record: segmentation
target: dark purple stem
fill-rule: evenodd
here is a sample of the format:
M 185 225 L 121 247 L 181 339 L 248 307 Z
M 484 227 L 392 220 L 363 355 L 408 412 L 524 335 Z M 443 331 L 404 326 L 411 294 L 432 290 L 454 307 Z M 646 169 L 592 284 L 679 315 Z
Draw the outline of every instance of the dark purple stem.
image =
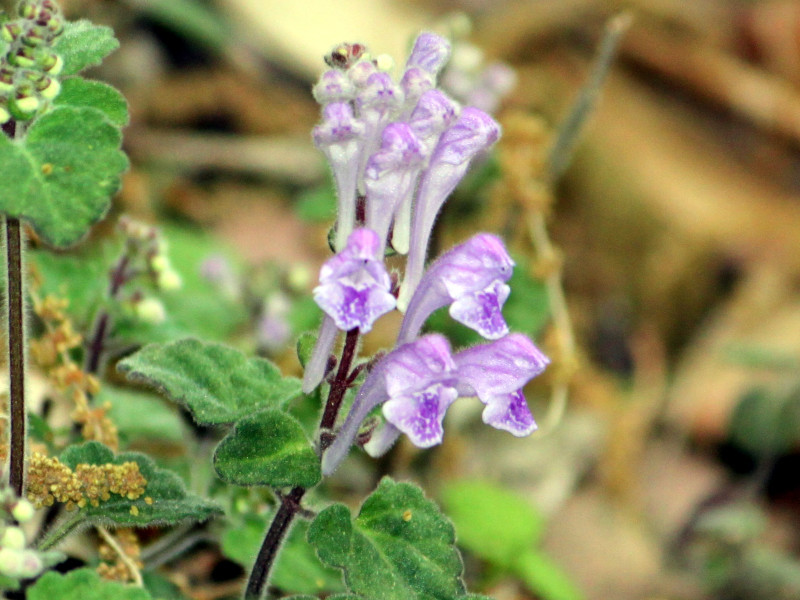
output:
M 101 309 L 96 318 L 92 330 L 92 334 L 85 363 L 85 371 L 90 374 L 98 374 L 102 357 L 104 351 L 110 325 L 110 314 L 107 309 Z M 130 258 L 126 252 L 120 258 L 111 273 L 109 288 L 109 296 L 112 301 L 116 299 L 122 286 L 128 281 L 130 275 L 127 271 Z
M 24 346 L 25 342 L 24 323 L 24 301 L 22 259 L 22 231 L 20 219 L 7 217 L 6 222 L 7 293 L 8 348 L 10 381 L 9 385 L 10 407 L 10 469 L 9 484 L 16 495 L 22 498 L 24 487 L 25 433 L 26 427 Z
M 280 496 L 280 505 L 268 529 L 248 581 L 244 596 L 244 600 L 259 600 L 263 597 L 278 550 L 296 516 L 304 511 L 301 506 L 301 500 L 306 492 L 305 488 L 297 486 L 287 496 Z M 359 332 L 357 328 L 347 332 L 344 346 L 336 375 L 331 383 L 327 400 L 319 428 L 321 435 L 321 452 L 332 440 L 328 433 L 333 427 L 346 392 L 351 383 L 351 366 L 356 354 Z

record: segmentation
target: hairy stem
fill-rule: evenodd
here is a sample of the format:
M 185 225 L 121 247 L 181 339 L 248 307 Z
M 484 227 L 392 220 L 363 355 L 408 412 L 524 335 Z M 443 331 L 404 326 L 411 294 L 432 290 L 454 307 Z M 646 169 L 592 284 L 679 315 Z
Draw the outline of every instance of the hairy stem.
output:
M 36 549 L 40 551 L 45 551 L 54 547 L 84 521 L 81 511 L 75 511 L 65 519 L 56 524 L 49 530 L 45 534 L 35 545 Z
M 10 467 L 9 484 L 17 496 L 22 497 L 24 488 L 24 471 L 26 424 L 25 389 L 25 359 L 24 304 L 24 281 L 22 261 L 23 232 L 20 220 L 16 218 L 6 217 L 7 305 L 9 379 L 10 415 Z
M 248 581 L 244 596 L 244 600 L 260 600 L 265 592 L 271 571 L 280 546 L 288 533 L 296 516 L 305 512 L 302 508 L 301 501 L 306 492 L 305 488 L 297 486 L 288 495 L 280 496 L 280 505 L 268 529 Z M 325 447 L 330 444 L 333 438 L 329 433 L 335 423 L 346 392 L 351 383 L 351 368 L 356 355 L 359 331 L 355 328 L 347 332 L 341 358 L 336 375 L 331 383 L 328 396 L 319 427 L 320 433 L 328 435 L 320 440 L 320 451 L 324 452 Z
M 290 493 L 282 498 L 280 506 L 271 523 L 260 549 L 250 576 L 244 596 L 244 600 L 260 600 L 264 593 L 269 576 L 280 546 L 291 526 L 294 519 L 301 508 L 300 502 L 306 491 L 303 487 L 294 487 Z

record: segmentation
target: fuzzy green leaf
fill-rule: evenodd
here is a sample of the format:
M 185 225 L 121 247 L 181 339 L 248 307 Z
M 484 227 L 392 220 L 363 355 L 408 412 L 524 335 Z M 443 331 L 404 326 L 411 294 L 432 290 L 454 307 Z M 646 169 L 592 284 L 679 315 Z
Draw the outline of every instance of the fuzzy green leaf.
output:
M 135 500 L 112 494 L 108 501 L 100 502 L 98 506 L 87 505 L 79 511 L 86 519 L 93 523 L 111 523 L 125 527 L 145 527 L 151 525 L 173 524 L 182 521 L 204 521 L 222 512 L 219 506 L 212 502 L 188 493 L 183 483 L 177 475 L 165 469 L 158 468 L 150 458 L 143 454 L 134 452 L 124 453 L 114 456 L 110 449 L 97 442 L 88 442 L 78 446 L 71 446 L 64 451 L 59 459 L 73 470 L 77 464 L 121 464 L 132 461 L 137 463 L 141 474 L 147 481 L 144 494 Z
M 540 552 L 531 550 L 520 555 L 512 569 L 513 573 L 522 580 L 526 587 L 542 600 L 583 600 L 584 595 L 577 587 L 559 565 L 546 555 Z
M 243 486 L 266 485 L 278 487 L 291 486 L 313 487 L 321 479 L 320 464 L 318 458 L 298 421 L 289 415 L 277 409 L 269 409 L 244 418 L 236 422 L 235 428 L 218 446 L 214 455 L 214 467 L 221 479 L 227 482 Z
M 520 554 L 529 550 L 541 537 L 544 527 L 544 519 L 527 501 L 513 493 L 488 482 L 472 481 L 449 482 L 443 489 L 442 500 L 448 515 L 452 519 L 458 533 L 458 545 L 497 566 L 508 568 Z
M 75 74 L 86 68 L 100 64 L 104 58 L 119 47 L 119 42 L 114 36 L 113 30 L 106 26 L 96 25 L 87 20 L 81 20 L 72 22 L 67 22 L 63 32 L 56 40 L 53 50 L 63 58 L 64 65 L 61 75 L 65 76 Z
M 128 165 L 127 157 L 120 151 L 121 133 L 98 110 L 86 108 L 58 107 L 36 120 L 23 139 L 13 140 L 5 136 L 0 136 L 0 177 L 4 182 L 4 193 L 0 202 L 0 211 L 10 216 L 27 219 L 45 242 L 54 246 L 63 247 L 73 244 L 86 234 L 91 226 L 104 215 L 109 205 L 110 197 L 120 186 L 120 176 Z
M 365 501 L 357 518 L 352 520 L 348 509 L 340 504 L 331 506 L 320 513 L 309 528 L 308 540 L 316 549 L 322 561 L 343 570 L 348 589 L 355 594 L 387 600 L 444 599 L 463 597 L 465 590 L 461 579 L 462 565 L 460 556 L 455 547 L 455 533 L 452 525 L 433 503 L 426 499 L 419 488 L 409 483 L 397 483 L 385 477 L 376 489 Z
M 118 127 L 124 127 L 129 122 L 128 108 L 126 100 L 118 90 L 102 82 L 87 80 L 80 77 L 72 77 L 63 81 L 61 91 L 54 101 L 54 106 L 64 106 L 94 108 L 102 112 L 109 120 L 113 124 Z
M 96 403 L 103 406 L 107 401 L 110 405 L 109 416 L 117 427 L 121 438 L 127 440 L 153 440 L 183 444 L 186 433 L 186 425 L 172 404 L 151 394 L 104 384 L 96 398 Z
M 295 378 L 283 377 L 277 367 L 269 361 L 261 358 L 249 358 L 239 351 L 222 344 L 205 343 L 192 338 L 166 344 L 151 344 L 119 363 L 118 367 L 130 380 L 146 384 L 172 400 L 186 405 L 197 423 L 205 425 L 231 423 L 262 408 L 281 407 L 300 394 L 300 381 Z
M 99 575 L 91 568 L 82 568 L 64 574 L 49 572 L 42 576 L 27 592 L 27 600 L 148 600 L 152 598 L 148 592 L 141 588 L 101 579 Z

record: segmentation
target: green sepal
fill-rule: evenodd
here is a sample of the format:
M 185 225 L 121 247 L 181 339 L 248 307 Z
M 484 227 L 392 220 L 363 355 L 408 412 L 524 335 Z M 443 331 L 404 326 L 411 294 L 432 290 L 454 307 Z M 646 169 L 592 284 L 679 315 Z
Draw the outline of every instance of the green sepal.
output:
M 49 572 L 44 575 L 32 586 L 27 591 L 27 600 L 151 600 L 152 596 L 144 589 L 116 582 L 101 579 L 99 575 L 91 568 L 81 568 L 65 574 L 54 572 Z
M 129 380 L 150 386 L 168 398 L 187 407 L 198 424 L 205 425 L 232 423 L 262 408 L 281 408 L 301 393 L 301 382 L 295 378 L 284 377 L 273 363 L 263 358 L 249 358 L 240 351 L 220 343 L 207 343 L 194 339 L 185 339 L 165 344 L 150 344 L 118 364 L 118 370 L 126 374 Z
M 219 445 L 214 454 L 214 467 L 220 478 L 229 483 L 244 486 L 268 486 L 281 487 L 296 486 L 311 487 L 320 481 L 321 476 L 319 459 L 299 423 L 296 419 L 278 409 L 270 409 L 240 419 L 233 430 Z
M 358 595 L 379 598 L 383 600 L 444 599 L 464 597 L 465 591 L 461 575 L 463 568 L 461 558 L 455 546 L 455 533 L 452 525 L 433 502 L 426 499 L 418 487 L 409 483 L 397 483 L 389 478 L 384 478 L 362 506 L 357 518 L 353 520 L 347 507 L 341 504 L 334 505 L 319 513 L 309 529 L 308 538 L 323 562 L 343 570 L 348 589 Z
M 100 111 L 88 108 L 59 107 L 36 119 L 23 139 L 13 140 L 6 136 L 0 136 L 0 178 L 4 183 L 4 193 L 0 202 L 0 211 L 9 216 L 26 219 L 46 243 L 58 247 L 68 246 L 80 240 L 108 209 L 111 195 L 120 188 L 122 172 L 128 168 L 127 157 L 120 151 L 121 137 L 119 129 L 110 123 Z
M 72 77 L 63 81 L 60 92 L 53 102 L 54 106 L 64 106 L 93 108 L 103 113 L 114 126 L 122 128 L 129 123 L 128 106 L 126 100 L 118 90 L 111 86 L 98 81 L 87 80 L 80 77 Z
M 221 514 L 223 510 L 216 504 L 188 492 L 180 478 L 172 472 L 158 467 L 149 457 L 141 453 L 131 452 L 123 453 L 115 456 L 111 450 L 99 442 L 91 441 L 80 445 L 68 447 L 60 456 L 61 462 L 73 469 L 79 464 L 121 464 L 132 461 L 138 463 L 140 472 L 147 481 L 144 493 L 138 499 L 132 500 L 113 494 L 108 501 L 101 501 L 97 507 L 88 504 L 78 511 L 84 519 L 94 524 L 112 524 L 124 527 L 145 527 L 153 525 L 170 525 L 183 521 L 204 521 L 217 514 Z
M 110 27 L 92 24 L 88 19 L 65 23 L 64 31 L 56 39 L 53 49 L 63 60 L 62 76 L 75 74 L 91 66 L 99 65 L 104 58 L 119 47 L 119 43 Z

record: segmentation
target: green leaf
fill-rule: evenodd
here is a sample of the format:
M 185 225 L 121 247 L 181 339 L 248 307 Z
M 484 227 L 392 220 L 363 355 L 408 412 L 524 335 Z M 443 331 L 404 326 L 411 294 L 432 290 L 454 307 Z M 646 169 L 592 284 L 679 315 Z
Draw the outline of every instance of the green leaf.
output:
M 0 574 L 0 591 L 11 591 L 19 589 L 21 585 L 18 579 L 13 578 Z
M 121 437 L 129 441 L 135 439 L 157 440 L 178 443 L 183 442 L 186 432 L 186 428 L 183 421 L 175 409 L 174 405 L 169 405 L 164 401 L 149 394 L 104 384 L 96 398 L 97 405 L 103 405 L 106 401 L 111 405 L 109 416 L 117 427 Z
M 115 37 L 112 29 L 106 26 L 95 25 L 86 19 L 72 22 L 67 22 L 61 35 L 57 38 L 53 49 L 64 61 L 62 76 L 72 75 L 86 68 L 100 64 L 104 58 L 119 47 L 119 43 Z
M 308 523 L 299 519 L 293 527 L 276 561 L 270 584 L 286 593 L 308 594 L 341 591 L 343 587 L 340 571 L 323 565 L 306 539 Z M 269 524 L 267 518 L 257 515 L 247 514 L 242 523 L 230 523 L 222 538 L 222 551 L 229 558 L 248 568 L 253 564 Z
M 452 525 L 433 503 L 426 499 L 419 488 L 409 483 L 397 483 L 385 477 L 376 489 L 365 501 L 357 518 L 352 521 L 349 509 L 341 504 L 333 505 L 320 513 L 309 528 L 308 538 L 324 563 L 343 569 L 348 589 L 356 594 L 390 600 L 429 599 L 446 599 L 461 597 L 465 592 L 461 578 L 462 564 L 460 556 L 455 547 L 455 533 Z
M 13 140 L 5 136 L 0 137 L 0 177 L 4 182 L 4 193 L 0 202 L 0 211 L 10 216 L 27 219 L 46 243 L 60 247 L 68 246 L 76 242 L 87 233 L 90 227 L 104 215 L 109 205 L 110 196 L 120 187 L 120 176 L 128 165 L 127 157 L 120 151 L 121 136 L 119 129 L 114 126 L 97 110 L 86 108 L 58 107 L 37 119 L 22 140 Z
M 792 449 L 800 440 L 800 388 L 793 388 L 787 392 L 777 394 L 764 389 L 754 389 L 745 394 L 734 409 L 729 428 L 729 437 L 734 444 L 756 456 L 772 457 Z
M 52 104 L 56 106 L 64 106 L 92 108 L 100 111 L 108 118 L 111 123 L 118 127 L 123 127 L 128 124 L 129 119 L 127 102 L 120 92 L 111 86 L 101 82 L 88 80 L 78 77 L 72 77 L 63 81 L 61 91 Z
M 27 600 L 148 600 L 152 598 L 144 589 L 102 579 L 92 568 L 82 568 L 64 574 L 49 572 L 44 575 L 31 587 L 27 591 Z
M 192 338 L 166 344 L 151 344 L 119 363 L 118 370 L 126 374 L 130 380 L 146 384 L 172 400 L 186 405 L 197 423 L 204 425 L 231 423 L 263 407 L 281 407 L 300 394 L 301 383 L 296 378 L 282 377 L 277 367 L 267 359 L 246 357 L 242 352 L 219 343 L 205 343 Z
M 300 335 L 297 341 L 296 348 L 298 359 L 302 367 L 304 368 L 310 359 L 315 345 L 317 336 L 316 332 L 306 331 Z
M 567 575 L 553 560 L 541 552 L 530 551 L 519 556 L 512 569 L 513 573 L 522 580 L 526 587 L 542 600 L 583 600 L 584 596 Z
M 240 419 L 233 430 L 218 446 L 214 455 L 214 467 L 221 479 L 227 482 L 242 486 L 265 485 L 278 487 L 291 486 L 311 487 L 321 480 L 320 462 L 299 422 L 288 414 L 276 409 L 269 409 Z
M 477 556 L 503 568 L 508 568 L 520 554 L 529 550 L 541 537 L 544 526 L 544 519 L 527 501 L 513 493 L 488 482 L 472 481 L 460 481 L 446 484 L 442 493 L 442 501 L 458 532 L 458 544 Z
M 97 442 L 88 442 L 81 445 L 68 447 L 60 457 L 61 461 L 72 469 L 78 464 L 121 464 L 131 461 L 138 463 L 140 472 L 147 481 L 144 494 L 134 501 L 117 495 L 112 495 L 108 501 L 102 502 L 96 507 L 88 505 L 78 511 L 88 520 L 94 523 L 111 523 L 125 527 L 144 527 L 152 525 L 170 525 L 182 521 L 204 521 L 222 512 L 219 506 L 212 502 L 188 493 L 183 483 L 177 475 L 165 469 L 158 468 L 152 460 L 144 454 L 132 452 L 119 454 L 115 457 L 110 449 Z

